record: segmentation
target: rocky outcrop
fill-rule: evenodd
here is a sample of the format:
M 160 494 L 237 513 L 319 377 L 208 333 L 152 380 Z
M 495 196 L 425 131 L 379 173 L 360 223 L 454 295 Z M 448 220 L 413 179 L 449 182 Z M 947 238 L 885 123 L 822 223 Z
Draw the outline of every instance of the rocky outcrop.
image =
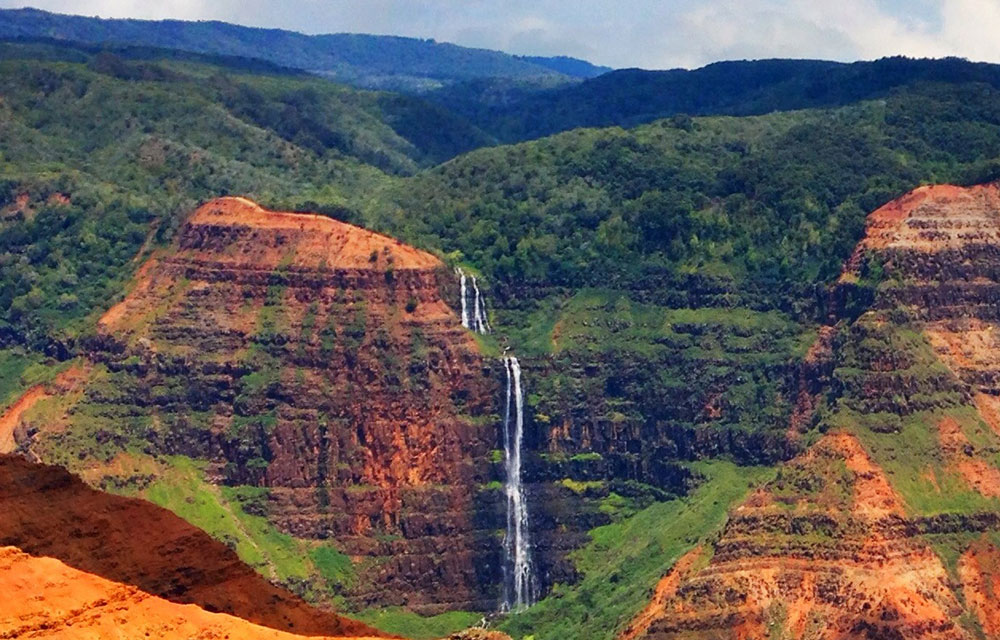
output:
M 733 512 L 706 568 L 685 576 L 683 566 L 666 578 L 668 597 L 654 609 L 659 616 L 636 619 L 625 637 L 665 638 L 971 638 L 955 619 L 964 611 L 940 558 L 919 537 L 900 535 L 898 524 L 904 515 L 903 504 L 883 472 L 870 459 L 854 436 L 840 433 L 826 436 L 806 453 L 784 466 L 776 479 Z
M 947 185 L 923 187 L 875 211 L 869 218 L 867 235 L 853 255 L 842 281 L 855 281 L 870 275 L 871 268 L 877 268 L 878 288 L 873 307 L 879 310 L 898 310 L 911 320 L 918 321 L 940 357 L 974 392 L 995 396 L 1000 394 L 1000 344 L 996 337 L 1000 315 L 996 302 L 1000 289 L 1000 186 L 990 184 L 964 188 Z
M 356 606 L 402 604 L 432 612 L 445 608 L 492 610 L 499 598 L 502 507 L 498 493 L 480 491 L 491 479 L 490 452 L 497 447 L 496 397 L 502 374 L 494 371 L 445 299 L 457 295 L 453 275 L 436 257 L 380 235 L 322 216 L 267 211 L 242 198 L 224 198 L 202 205 L 179 230 L 173 247 L 157 253 L 141 268 L 128 295 L 104 315 L 87 353 L 98 369 L 65 427 L 37 435 L 30 449 L 45 460 L 76 452 L 87 438 L 137 448 L 151 455 L 178 454 L 209 461 L 209 475 L 216 483 L 266 487 L 263 515 L 285 532 L 300 538 L 331 540 L 354 560 L 358 575 L 346 596 Z M 95 446 L 69 462 L 79 468 L 101 467 Z M 101 431 L 88 433 L 76 416 L 98 416 Z
M 624 631 L 624 638 L 969 638 L 998 636 L 995 584 L 998 553 L 994 544 L 1000 516 L 992 501 L 1000 494 L 998 407 L 1000 343 L 995 340 L 1000 267 L 1000 190 L 995 184 L 966 188 L 943 186 L 920 188 L 870 214 L 866 233 L 832 292 L 832 317 L 805 358 L 804 380 L 788 434 L 806 442 L 814 425 L 827 432 L 808 451 L 779 467 L 777 477 L 734 511 L 702 570 L 680 561 L 662 580 L 651 603 Z
M 0 547 L 9 547 L 0 553 L 0 584 L 13 585 L 21 599 L 4 587 L 5 604 L 0 607 L 0 633 L 14 630 L 14 637 L 30 628 L 45 628 L 55 637 L 67 637 L 54 632 L 77 620 L 100 619 L 100 625 L 112 623 L 119 611 L 139 615 L 132 607 L 142 601 L 162 601 L 166 604 L 156 606 L 174 617 L 185 617 L 184 611 L 222 612 L 264 627 L 311 635 L 382 635 L 363 624 L 310 606 L 296 596 L 267 582 L 225 545 L 170 512 L 145 501 L 111 495 L 93 489 L 62 468 L 32 463 L 18 456 L 0 454 Z M 105 603 L 94 612 L 86 605 L 100 600 L 113 590 L 119 603 Z M 97 589 L 77 594 L 74 584 L 82 579 Z M 78 599 L 62 602 L 57 608 L 52 600 L 58 593 Z M 64 574 L 67 585 L 60 585 L 54 574 Z M 23 599 L 24 613 L 11 609 Z M 157 613 L 151 622 L 164 622 Z M 72 617 L 67 613 L 81 607 Z

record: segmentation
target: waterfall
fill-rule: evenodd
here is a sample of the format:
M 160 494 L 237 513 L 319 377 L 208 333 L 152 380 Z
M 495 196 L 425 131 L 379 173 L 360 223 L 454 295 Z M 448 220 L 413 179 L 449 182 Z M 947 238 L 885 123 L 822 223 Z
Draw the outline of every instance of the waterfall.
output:
M 504 419 L 504 443 L 506 481 L 505 490 L 507 501 L 507 526 L 504 541 L 504 611 L 517 611 L 532 605 L 536 592 L 536 584 L 532 569 L 527 506 L 521 475 L 521 457 L 523 438 L 523 390 L 521 384 L 521 370 L 518 360 L 512 356 L 506 356 L 504 360 L 507 375 L 506 398 L 506 407 Z M 512 425 L 512 399 L 514 417 Z
M 475 276 L 467 276 L 461 268 L 455 268 L 460 280 L 461 316 L 462 326 L 482 334 L 491 333 L 491 328 L 486 313 L 485 302 L 482 296 Z M 471 279 L 471 292 L 468 288 Z M 472 309 L 471 316 L 469 311 L 470 305 Z
M 460 281 L 461 313 L 461 322 L 463 327 L 470 328 L 469 316 L 467 304 L 467 281 L 465 273 L 461 268 L 455 269 L 460 277 Z
M 479 290 L 475 276 L 471 276 L 471 280 L 474 293 L 474 329 L 479 333 L 485 334 L 491 331 L 485 310 L 485 304 Z
M 505 484 L 506 504 L 506 531 L 503 543 L 504 559 L 503 571 L 504 579 L 504 598 L 501 611 L 517 612 L 531 605 L 537 596 L 537 585 L 532 566 L 528 513 L 525 493 L 521 478 L 524 429 L 523 394 L 520 365 L 516 357 L 504 355 L 504 362 L 506 373 L 506 404 L 503 425 L 503 443 L 506 480 Z M 485 302 L 474 275 L 468 275 L 460 268 L 455 269 L 460 279 L 461 319 L 463 327 L 484 334 L 492 331 L 486 312 Z

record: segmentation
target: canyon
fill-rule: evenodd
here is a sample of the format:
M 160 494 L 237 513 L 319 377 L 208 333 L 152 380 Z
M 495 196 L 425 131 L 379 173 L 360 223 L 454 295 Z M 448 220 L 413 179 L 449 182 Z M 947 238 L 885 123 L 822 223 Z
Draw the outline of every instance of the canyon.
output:
M 153 251 L 120 301 L 104 313 L 81 358 L 51 383 L 31 388 L 3 417 L 5 449 L 66 467 L 97 488 L 158 500 L 200 525 L 199 516 L 168 496 L 209 496 L 243 523 L 215 546 L 245 552 L 247 527 L 268 527 L 309 553 L 334 548 L 341 574 L 286 574 L 275 558 L 254 565 L 259 573 L 316 603 L 335 595 L 353 609 L 399 605 L 418 612 L 522 610 L 558 584 L 572 585 L 580 576 L 574 555 L 596 527 L 620 521 L 648 505 L 686 494 L 704 480 L 687 462 L 721 457 L 775 468 L 775 476 L 732 508 L 720 533 L 690 532 L 686 551 L 662 567 L 662 578 L 635 619 L 618 622 L 620 638 L 757 638 L 777 633 L 796 638 L 972 638 L 1000 630 L 992 595 L 1000 549 L 1000 497 L 997 313 L 1000 189 L 993 185 L 964 188 L 943 185 L 919 189 L 870 213 L 864 236 L 830 290 L 826 324 L 804 331 L 776 313 L 748 313 L 745 323 L 695 309 L 681 312 L 632 305 L 630 319 L 667 316 L 673 348 L 721 341 L 723 348 L 688 364 L 734 360 L 747 346 L 735 338 L 755 340 L 764 354 L 685 398 L 683 389 L 665 389 L 660 410 L 629 385 L 645 379 L 641 360 L 602 362 L 585 350 L 591 326 L 623 318 L 620 303 L 585 299 L 579 316 L 562 315 L 550 336 L 559 349 L 547 358 L 505 355 L 487 316 L 484 282 L 426 252 L 326 216 L 268 211 L 242 197 L 211 200 L 189 215 L 170 246 Z M 171 590 L 134 572 L 116 573 L 58 553 L 42 529 L 60 530 L 50 523 L 0 535 L 8 565 L 26 567 L 44 555 L 158 598 Z M 782 410 L 767 429 L 747 429 L 730 394 L 746 371 L 775 379 Z M 229 613 L 234 603 L 216 594 L 205 609 Z M 91 490 L 79 481 L 62 479 L 78 493 Z
M 388 238 L 323 216 L 269 212 L 242 198 L 225 198 L 205 204 L 189 217 L 172 248 L 155 255 L 140 268 L 131 292 L 103 316 L 86 355 L 96 366 L 62 425 L 51 425 L 33 437 L 28 448 L 43 460 L 59 459 L 100 486 L 127 486 L 131 477 L 117 477 L 113 459 L 124 450 L 139 450 L 143 456 L 181 456 L 204 461 L 207 481 L 225 485 L 263 487 L 267 495 L 252 508 L 280 530 L 301 540 L 337 540 L 338 548 L 363 568 L 348 590 L 353 602 L 418 605 L 425 603 L 477 610 L 490 609 L 499 595 L 481 588 L 500 567 L 500 544 L 490 523 L 502 516 L 479 491 L 489 480 L 488 454 L 494 449 L 493 398 L 499 391 L 495 374 L 442 296 L 454 290 L 452 274 L 437 258 Z M 79 450 L 80 442 L 103 442 L 109 451 Z

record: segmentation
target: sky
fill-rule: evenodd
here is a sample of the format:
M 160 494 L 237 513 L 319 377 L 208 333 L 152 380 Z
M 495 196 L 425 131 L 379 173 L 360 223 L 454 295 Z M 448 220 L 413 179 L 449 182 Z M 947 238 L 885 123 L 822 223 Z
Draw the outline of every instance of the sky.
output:
M 411 36 L 526 55 L 569 55 L 612 67 L 692 68 L 720 60 L 778 57 L 850 61 L 899 54 L 918 57 L 958 56 L 979 61 L 1000 62 L 1000 0 L 436 0 L 60 0 L 29 0 L 29 5 L 55 12 L 118 18 L 221 20 L 245 25 L 281 28 L 310 33 L 354 32 Z M 26 7 L 25 0 L 0 0 L 0 8 Z

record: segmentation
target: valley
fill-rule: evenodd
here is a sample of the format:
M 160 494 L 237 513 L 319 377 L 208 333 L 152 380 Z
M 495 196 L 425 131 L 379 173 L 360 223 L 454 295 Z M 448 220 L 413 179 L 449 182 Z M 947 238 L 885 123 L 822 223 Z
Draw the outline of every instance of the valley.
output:
M 1000 251 L 1000 117 L 996 66 L 965 61 L 891 58 L 871 62 L 743 61 L 680 72 L 617 71 L 589 79 L 561 77 L 572 61 L 483 55 L 457 71 L 437 43 L 401 39 L 394 44 L 441 63 L 397 78 L 366 57 L 337 68 L 345 39 L 300 41 L 323 50 L 334 73 L 312 74 L 286 49 L 269 61 L 242 58 L 247 40 L 162 50 L 156 23 L 66 21 L 29 11 L 17 24 L 61 25 L 53 37 L 25 34 L 0 42 L 0 586 L 15 596 L 0 609 L 1 637 L 140 637 L 565 639 L 1000 638 L 996 593 L 1000 552 Z M 178 34 L 227 33 L 222 23 L 182 23 Z M 134 40 L 100 40 L 100 26 L 134 30 Z

